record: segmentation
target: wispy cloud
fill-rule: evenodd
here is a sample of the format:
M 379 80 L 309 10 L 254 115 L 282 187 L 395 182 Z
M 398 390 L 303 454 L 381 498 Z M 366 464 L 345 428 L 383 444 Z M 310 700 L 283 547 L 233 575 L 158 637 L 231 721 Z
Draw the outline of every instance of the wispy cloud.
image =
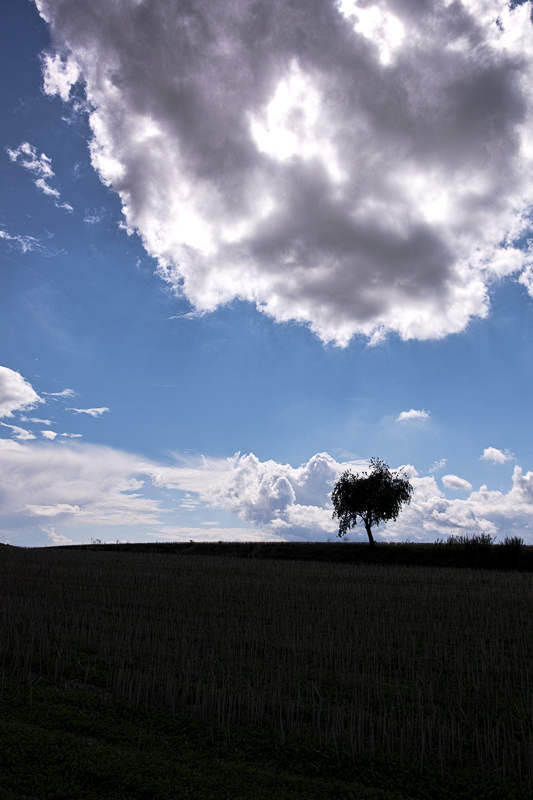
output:
M 507 450 L 503 451 L 493 447 L 489 447 L 484 449 L 481 459 L 491 461 L 494 463 L 504 464 L 506 462 L 514 459 L 514 455 Z
M 206 530 L 201 528 L 191 527 L 164 526 L 157 532 L 151 532 L 147 535 L 163 540 L 181 542 L 187 542 L 191 540 L 198 542 L 238 541 L 247 542 L 286 541 L 283 537 L 254 529 L 236 528 L 214 528 L 210 530 Z
M 447 461 L 448 460 L 444 458 L 437 461 L 435 461 L 432 466 L 429 470 L 429 474 L 431 474 L 441 470 L 445 468 Z
M 74 390 L 66 388 L 60 392 L 42 392 L 42 395 L 53 397 L 59 397 L 72 398 L 79 395 Z
M 0 229 L 0 239 L 10 243 L 11 246 L 16 248 L 24 253 L 34 251 L 34 250 L 45 251 L 46 249 L 40 241 L 34 237 L 26 235 L 13 235 L 2 229 Z
M 10 429 L 14 432 L 12 434 L 13 438 L 23 441 L 32 440 L 36 438 L 31 432 L 26 429 L 22 428 L 18 426 L 8 424 L 0 421 L 0 425 Z
M 402 412 L 396 417 L 396 421 L 402 423 L 417 421 L 427 421 L 430 417 L 430 413 L 424 410 L 420 410 L 410 409 L 411 410 Z
M 56 207 L 63 209 L 70 213 L 74 210 L 71 205 L 67 203 L 60 203 L 60 191 L 50 185 L 49 181 L 55 177 L 51 164 L 51 160 L 44 152 L 39 155 L 36 148 L 28 142 L 23 142 L 18 148 L 14 149 L 6 148 L 6 151 L 11 161 L 17 163 L 37 176 L 34 181 L 35 185 L 41 192 L 50 197 L 54 198 Z
M 110 409 L 106 407 L 92 408 L 87 409 L 73 408 L 70 407 L 66 409 L 74 412 L 78 414 L 86 414 L 93 417 L 100 417 L 106 412 L 110 412 Z
M 152 526 L 162 524 L 162 517 L 157 501 L 142 495 L 144 479 L 155 466 L 132 455 L 104 447 L 67 443 L 61 445 L 55 442 L 23 443 L 0 438 L 0 529 L 5 530 L 17 530 L 25 525 L 33 528 L 40 519 L 44 523 L 53 517 L 55 526 L 66 524 L 127 526 L 147 524 Z

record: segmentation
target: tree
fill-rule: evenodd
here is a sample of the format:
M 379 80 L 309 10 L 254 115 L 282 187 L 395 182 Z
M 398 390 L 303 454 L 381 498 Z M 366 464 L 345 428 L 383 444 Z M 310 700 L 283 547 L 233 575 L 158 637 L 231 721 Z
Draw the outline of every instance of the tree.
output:
M 403 504 L 410 504 L 413 488 L 404 473 L 395 474 L 391 472 L 387 463 L 377 458 L 372 458 L 370 462 L 370 471 L 355 476 L 348 470 L 344 472 L 334 486 L 332 498 L 334 508 L 333 517 L 339 519 L 339 537 L 344 536 L 348 530 L 355 526 L 359 518 L 363 521 L 371 546 L 376 545 L 372 533 L 372 526 L 379 526 L 380 522 L 398 518 Z

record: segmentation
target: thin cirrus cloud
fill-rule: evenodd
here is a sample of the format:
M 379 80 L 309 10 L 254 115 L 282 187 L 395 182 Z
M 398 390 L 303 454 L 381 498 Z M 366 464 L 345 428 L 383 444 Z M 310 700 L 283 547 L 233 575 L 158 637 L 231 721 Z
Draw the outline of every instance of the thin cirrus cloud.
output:
M 410 409 L 411 410 L 402 412 L 396 417 L 396 421 L 402 423 L 418 421 L 427 421 L 430 417 L 430 413 L 424 410 L 420 410 Z
M 507 450 L 503 451 L 498 448 L 490 447 L 484 449 L 481 459 L 494 462 L 493 463 L 503 464 L 506 462 L 514 459 L 514 455 Z
M 102 416 L 105 412 L 109 412 L 111 410 L 107 407 L 91 408 L 86 409 L 74 408 L 70 407 L 66 409 L 74 412 L 78 414 L 86 414 L 92 417 L 97 418 Z
M 46 252 L 46 248 L 34 237 L 27 235 L 10 234 L 6 230 L 0 229 L 0 238 L 9 243 L 9 246 L 17 248 L 24 253 L 37 250 Z
M 72 205 L 65 203 L 60 203 L 60 192 L 51 186 L 49 181 L 56 176 L 52 169 L 51 160 L 44 152 L 39 155 L 35 147 L 27 142 L 23 142 L 18 148 L 14 149 L 6 148 L 6 151 L 11 161 L 17 163 L 37 176 L 34 181 L 35 185 L 40 191 L 56 200 L 56 206 L 69 212 L 73 211 Z
M 254 0 L 138 3 L 126 0 L 34 0 L 52 30 L 56 49 L 43 56 L 44 91 L 68 100 L 73 83 L 83 84 L 90 116 L 92 162 L 103 182 L 120 195 L 127 228 L 138 232 L 148 253 L 158 261 L 158 274 L 200 314 L 240 297 L 281 323 L 292 320 L 308 324 L 321 339 L 343 346 L 359 333 L 375 343 L 392 331 L 404 339 L 435 339 L 463 330 L 471 319 L 488 315 L 490 286 L 502 276 L 515 275 L 533 295 L 533 254 L 516 244 L 528 227 L 533 193 L 533 153 L 529 134 L 533 103 L 533 35 L 529 3 L 511 5 L 505 0 L 433 0 L 417 4 L 388 0 L 372 6 L 362 0 L 273 0 L 260 9 Z
M 74 390 L 66 388 L 60 392 L 42 392 L 42 395 L 53 397 L 57 397 L 72 398 L 78 395 Z

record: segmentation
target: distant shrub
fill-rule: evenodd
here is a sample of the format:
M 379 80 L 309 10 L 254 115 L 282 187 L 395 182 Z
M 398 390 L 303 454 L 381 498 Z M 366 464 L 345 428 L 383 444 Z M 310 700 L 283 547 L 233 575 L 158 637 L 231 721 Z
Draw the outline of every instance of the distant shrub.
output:
M 523 538 L 516 536 L 510 537 L 506 536 L 503 542 L 499 546 L 509 551 L 514 552 L 518 554 L 522 552 L 523 547 L 525 546 L 525 542 Z
M 497 546 L 498 560 L 501 566 L 505 568 L 516 568 L 519 564 L 522 558 L 525 544 L 524 540 L 520 537 L 516 536 L 511 537 L 506 536 L 503 542 Z
M 449 536 L 446 542 L 446 547 L 455 548 L 471 551 L 469 550 L 487 550 L 494 544 L 495 538 L 487 534 L 484 533 L 480 534 L 473 534 L 470 538 L 467 534 L 455 536 Z

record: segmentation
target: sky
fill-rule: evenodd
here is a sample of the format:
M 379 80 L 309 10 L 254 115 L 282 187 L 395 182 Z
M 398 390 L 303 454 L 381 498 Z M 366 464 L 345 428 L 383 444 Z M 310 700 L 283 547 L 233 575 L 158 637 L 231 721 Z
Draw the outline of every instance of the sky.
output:
M 99 541 L 335 540 L 330 493 L 343 471 L 361 472 L 375 456 L 408 476 L 415 490 L 399 518 L 375 529 L 376 539 L 430 541 L 456 535 L 520 536 L 533 545 L 533 224 L 533 33 L 531 1 L 510 5 L 500 0 L 227 0 L 223 4 L 203 0 L 23 0 L 3 5 L 0 32 L 1 91 L 0 197 L 0 541 L 29 547 Z M 358 524 L 349 540 L 366 541 L 364 527 Z

